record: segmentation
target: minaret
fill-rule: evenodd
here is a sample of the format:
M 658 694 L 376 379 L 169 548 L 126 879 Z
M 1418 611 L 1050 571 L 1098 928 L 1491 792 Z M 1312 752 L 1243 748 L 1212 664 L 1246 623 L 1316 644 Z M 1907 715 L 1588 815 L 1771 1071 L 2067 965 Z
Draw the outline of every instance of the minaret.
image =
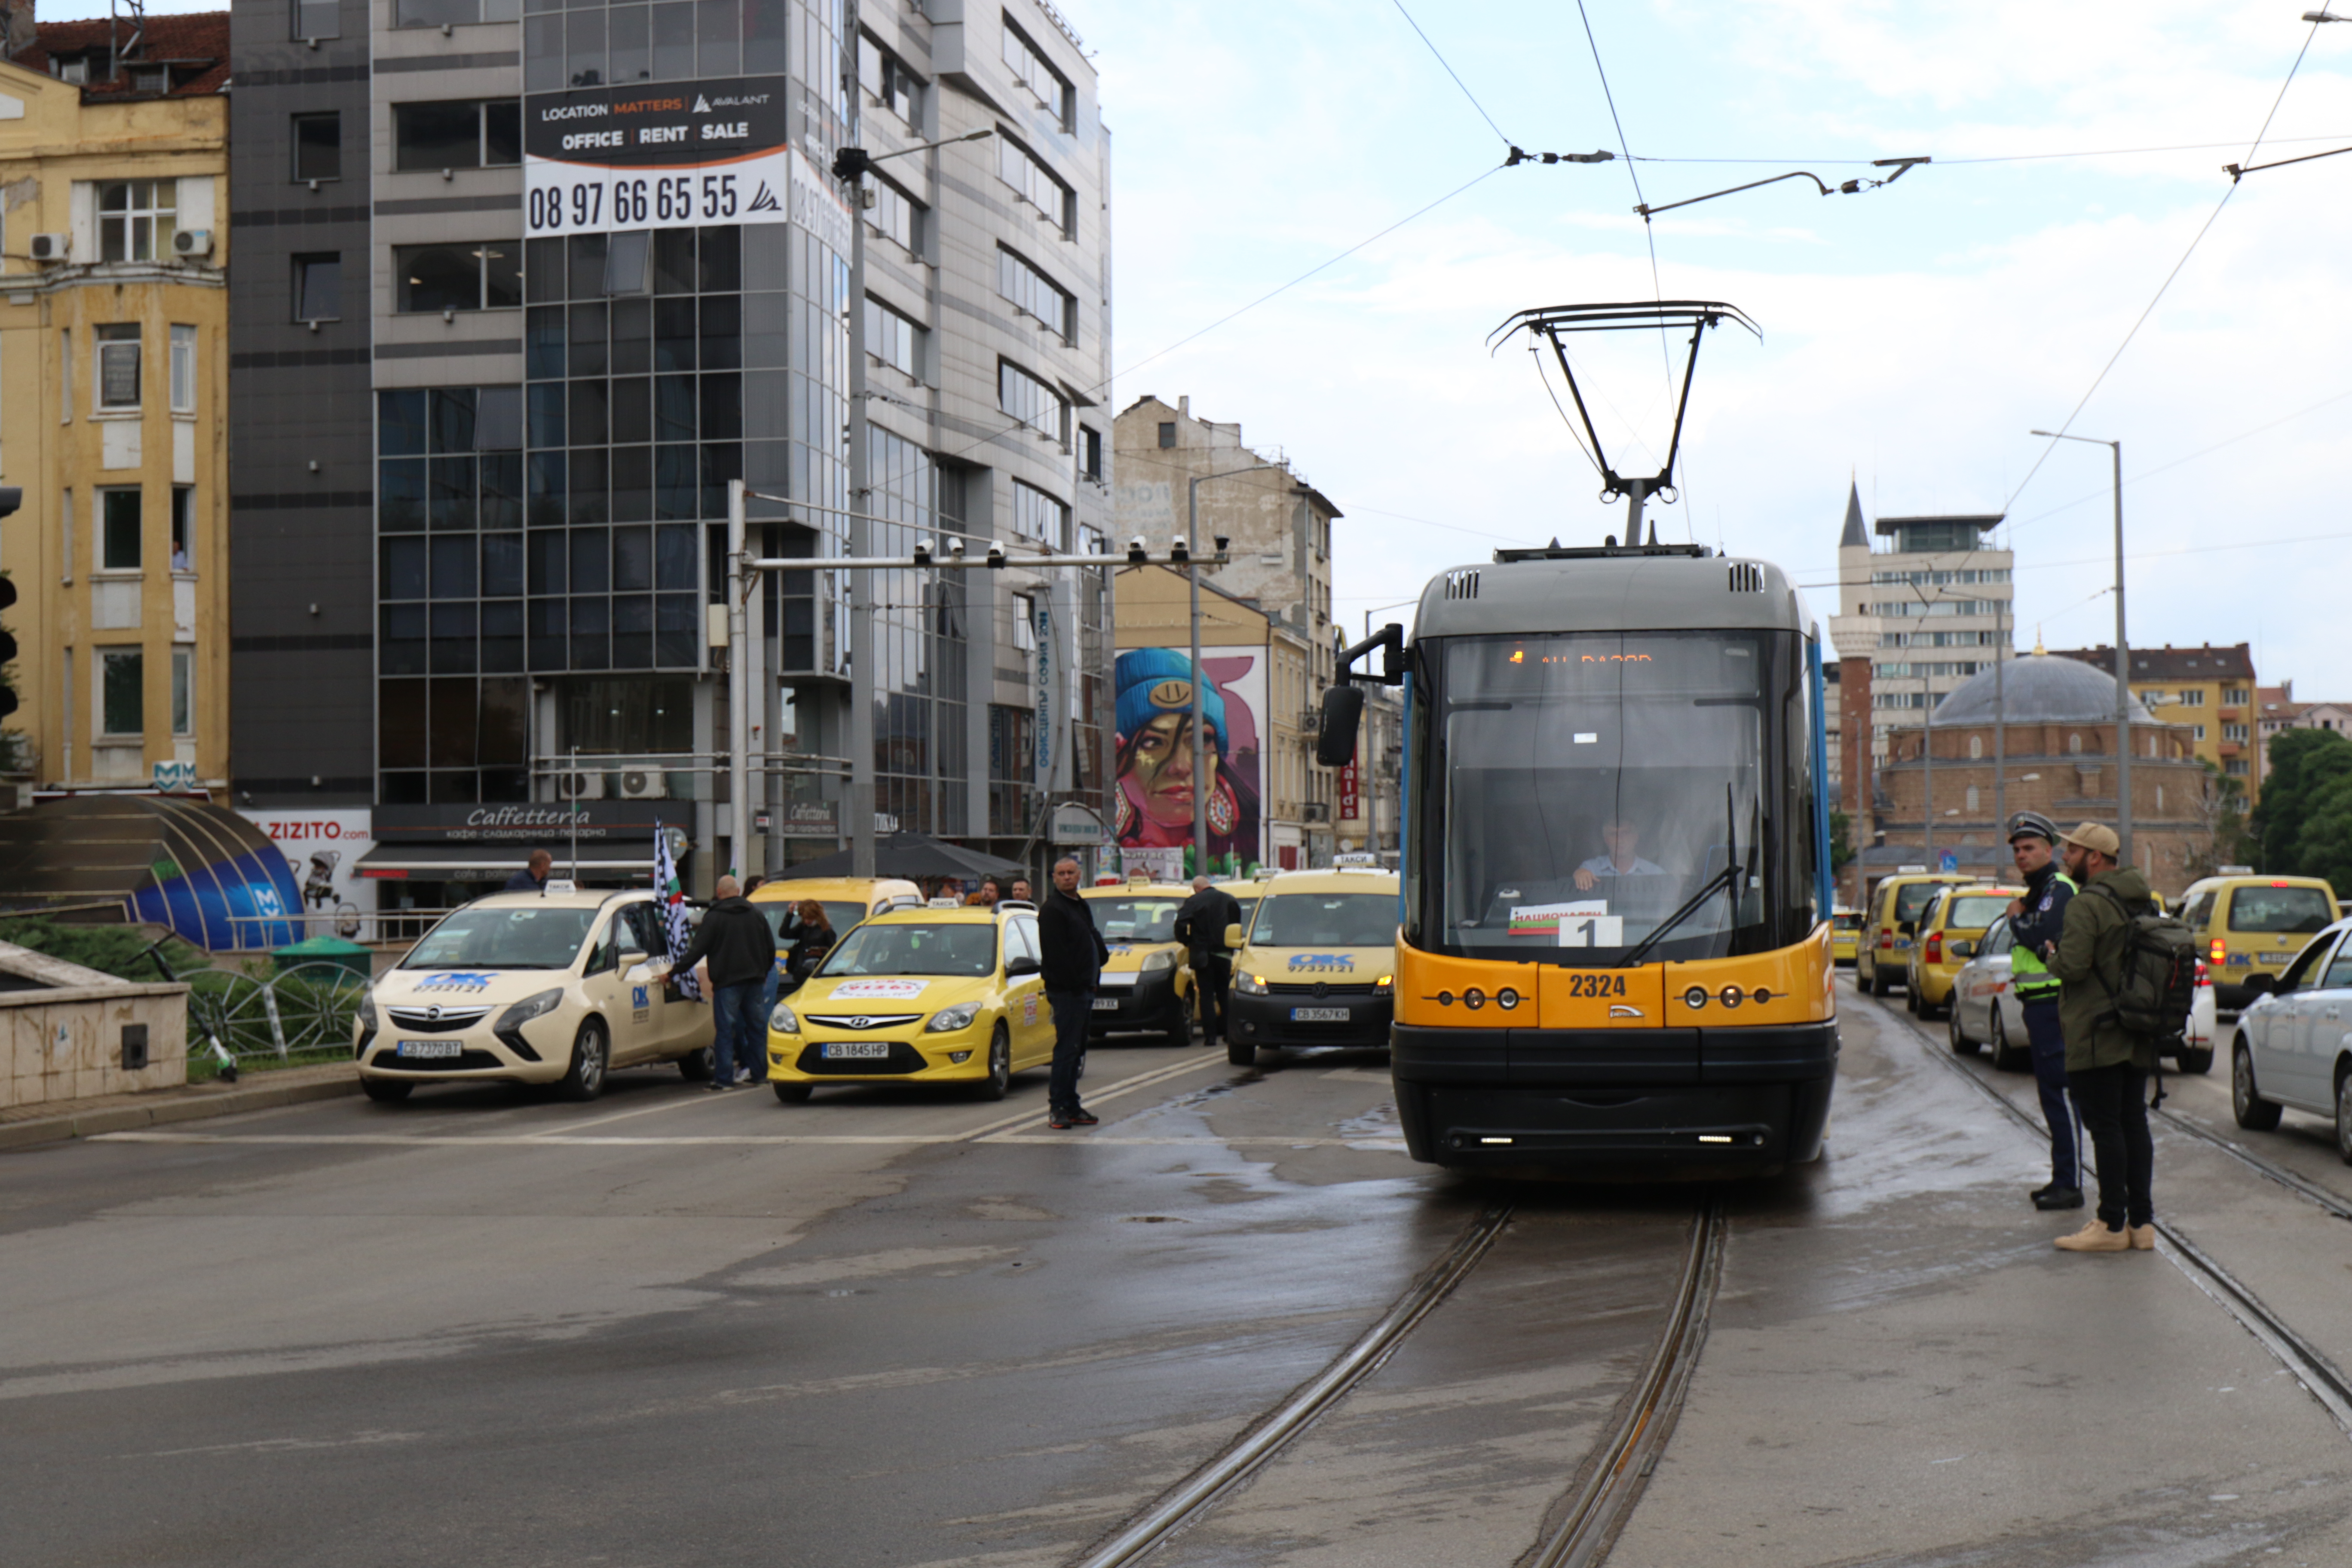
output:
M 1867 614 L 1871 573 L 1870 537 L 1859 502 L 1858 484 L 1852 479 L 1838 552 L 1840 591 L 1839 614 L 1832 619 L 1831 636 L 1840 661 L 1839 683 L 1841 770 L 1849 824 L 1849 843 L 1857 858 L 1840 882 L 1841 896 L 1855 906 L 1861 904 L 1866 883 L 1861 856 L 1876 842 L 1872 773 L 1874 738 L 1871 669 L 1880 634 L 1876 618 Z

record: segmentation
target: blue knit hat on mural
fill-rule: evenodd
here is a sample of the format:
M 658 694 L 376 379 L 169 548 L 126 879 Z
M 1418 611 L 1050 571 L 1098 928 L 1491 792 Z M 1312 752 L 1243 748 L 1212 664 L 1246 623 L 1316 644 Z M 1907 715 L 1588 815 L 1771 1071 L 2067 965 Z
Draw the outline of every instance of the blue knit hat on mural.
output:
M 1171 649 L 1150 648 L 1118 653 L 1115 664 L 1117 734 L 1123 740 L 1133 736 L 1160 714 L 1189 714 L 1193 698 L 1194 666 L 1188 655 Z M 1211 682 L 1201 692 L 1201 704 L 1208 742 L 1222 760 L 1224 753 L 1227 732 L 1224 699 Z

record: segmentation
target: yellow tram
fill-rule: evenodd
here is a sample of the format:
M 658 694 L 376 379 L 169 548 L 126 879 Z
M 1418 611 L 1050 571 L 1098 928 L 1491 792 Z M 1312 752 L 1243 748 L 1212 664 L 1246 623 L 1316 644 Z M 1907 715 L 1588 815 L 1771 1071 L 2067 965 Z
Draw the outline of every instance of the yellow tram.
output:
M 1567 1167 L 1597 1176 L 1759 1175 L 1817 1157 L 1829 1113 L 1837 1054 L 1821 640 L 1796 588 L 1776 565 L 1715 555 L 1703 545 L 1500 550 L 1492 564 L 1445 571 L 1425 587 L 1411 642 L 1395 625 L 1346 652 L 1346 681 L 1402 685 L 1406 708 L 1405 822 L 1391 1058 L 1400 1114 L 1412 1157 L 1450 1166 Z M 1345 682 L 1327 696 L 1322 744 L 1345 758 L 1364 694 Z M 1384 654 L 1378 674 L 1352 668 L 1375 649 Z

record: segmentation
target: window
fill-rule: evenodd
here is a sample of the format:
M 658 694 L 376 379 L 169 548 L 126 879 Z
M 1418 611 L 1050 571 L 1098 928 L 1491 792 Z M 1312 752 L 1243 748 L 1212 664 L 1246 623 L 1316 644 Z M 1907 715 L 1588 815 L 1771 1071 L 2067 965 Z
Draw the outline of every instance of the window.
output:
M 920 83 L 898 59 L 870 38 L 861 35 L 859 41 L 859 82 L 877 105 L 890 110 L 912 129 L 919 120 Z
M 98 406 L 100 410 L 136 410 L 141 405 L 141 347 L 137 324 L 103 324 L 95 329 L 97 359 Z
M 173 324 L 169 329 L 170 406 L 173 413 L 192 414 L 195 411 L 197 330 L 194 325 Z
M 914 199 L 888 182 L 877 178 L 873 186 L 877 198 L 876 205 L 866 213 L 866 222 L 875 231 L 892 239 L 913 258 L 920 259 L 919 242 L 922 207 Z
M 2193 739 L 2197 742 L 2204 742 L 2207 738 L 2206 725 L 2198 724 L 2193 727 Z
M 73 581 L 76 544 L 73 490 L 69 488 L 62 489 L 60 514 L 63 570 L 61 581 L 69 585 Z
M 1067 443 L 1069 409 L 1067 402 L 1047 384 L 1007 361 L 1000 361 L 1000 409 L 1048 438 Z
M 2205 707 L 2206 691 L 2200 689 L 2189 689 L 2179 694 L 2179 700 L 2184 707 Z
M 1973 814 L 1979 809 L 1980 797 L 1979 787 L 1972 784 L 1966 788 L 1966 809 Z
M 293 178 L 296 183 L 341 179 L 341 134 L 340 111 L 297 114 L 291 117 L 293 153 Z
M 102 648 L 98 652 L 100 665 L 100 735 L 111 737 L 138 737 L 143 735 L 143 653 L 138 649 Z
M 291 8 L 294 37 L 301 39 L 341 37 L 340 0 L 298 0 Z
M 479 23 L 519 20 L 521 0 L 395 0 L 395 26 L 399 27 L 436 27 L 447 25 L 470 25 Z
M 2240 722 L 2224 722 L 2221 727 L 2221 739 L 2226 742 L 2243 742 L 2248 739 L 2249 730 L 2246 724 Z M 2199 739 L 2203 739 L 2203 726 L 2199 726 Z
M 1066 540 L 1069 508 L 1046 492 L 1016 479 L 1013 484 L 1013 530 L 1017 535 L 1043 542 L 1057 551 L 1064 548 Z
M 1075 340 L 1076 300 L 1028 260 L 1010 248 L 999 246 L 1000 294 L 1068 342 Z
M 2222 700 L 2225 705 L 2241 706 L 2247 704 L 2249 700 L 2249 692 L 2244 689 L 2225 689 L 2222 694 Z
M 2242 777 L 2248 776 L 2249 769 L 2248 762 L 2242 760 L 2230 760 L 2224 763 L 2225 776 Z
M 1033 595 L 1016 594 L 1010 596 L 1013 619 L 1013 642 L 1016 649 L 1025 652 L 1034 650 L 1036 645 L 1035 633 L 1035 606 Z
M 1158 447 L 1162 449 L 1173 449 L 1177 444 L 1177 425 L 1173 422 L 1160 422 L 1158 426 Z
M 97 188 L 101 261 L 169 259 L 175 226 L 176 180 L 102 181 Z
M 520 243 L 510 240 L 467 244 L 397 247 L 394 251 L 398 310 L 409 313 L 520 307 L 521 303 Z
M 1074 198 L 1069 187 L 1054 175 L 1041 160 L 1000 129 L 996 139 L 1000 144 L 1000 176 L 1066 237 L 1074 224 Z
M 340 282 L 341 253 L 296 254 L 293 258 L 295 321 L 307 322 L 340 320 L 341 314 Z
M 868 355 L 913 377 L 920 377 L 920 345 L 925 330 L 870 298 L 866 300 L 866 347 Z
M 1103 440 L 1101 432 L 1091 427 L 1080 426 L 1080 448 L 1081 470 L 1086 478 L 1099 482 L 1104 479 L 1103 458 Z
M 1071 128 L 1073 94 L 1069 81 L 1045 59 L 1041 50 L 1013 23 L 1009 16 L 1004 18 L 1002 48 L 1003 58 L 1017 82 L 1024 86 L 1066 131 Z
M 180 485 L 173 487 L 170 521 L 171 546 L 171 570 L 176 574 L 194 571 L 194 489 L 192 486 Z
M 2078 733 L 2069 733 L 2067 749 L 2070 754 L 2080 754 L 2083 750 L 2082 736 Z
M 395 170 L 405 172 L 511 165 L 520 163 L 520 118 L 519 99 L 481 101 L 416 102 L 394 106 Z
M 135 487 L 100 489 L 100 567 L 107 571 L 138 572 L 142 563 L 141 490 Z
M 193 669 L 195 653 L 193 647 L 182 646 L 173 647 L 171 657 L 171 698 L 173 733 L 178 737 L 193 736 L 194 732 L 193 711 Z
M 1983 756 L 1984 743 L 1981 736 L 1971 736 L 1969 744 L 1969 753 L 1971 760 L 1979 759 Z M 1970 792 L 1972 798 L 1974 792 L 1972 788 Z M 1973 798 L 1970 804 L 1973 807 Z

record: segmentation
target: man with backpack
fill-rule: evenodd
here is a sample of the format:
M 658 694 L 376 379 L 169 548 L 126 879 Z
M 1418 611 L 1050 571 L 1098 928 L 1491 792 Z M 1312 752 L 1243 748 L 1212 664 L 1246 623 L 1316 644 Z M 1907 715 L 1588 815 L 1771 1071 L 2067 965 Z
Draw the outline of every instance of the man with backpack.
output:
M 2029 1194 L 2036 1208 L 2045 1211 L 2083 1207 L 2078 1118 L 2069 1096 L 2065 1037 L 2060 1016 L 2061 981 L 2048 971 L 2042 956 L 2045 948 L 2058 940 L 2077 886 L 2055 863 L 2059 829 L 2043 815 L 2027 810 L 2011 818 L 2009 839 L 2015 862 L 2025 881 L 2026 893 L 2009 906 L 2009 926 L 2015 942 L 2011 950 L 2011 984 L 2029 1037 L 2031 1062 L 2051 1140 L 2053 1177 L 2049 1184 Z
M 2145 1100 L 2147 1075 L 2157 1067 L 2160 1040 L 2176 1005 L 2183 1021 L 2194 989 L 2194 942 L 2181 923 L 2156 911 L 2147 879 L 2136 868 L 2118 866 L 2119 837 L 2105 826 L 2086 822 L 2062 838 L 2066 872 L 2082 889 L 2068 903 L 2059 940 L 2044 952 L 2050 970 L 2062 983 L 2060 1007 L 2068 1079 L 2097 1158 L 2099 1198 L 2095 1215 L 2079 1232 L 2056 1239 L 2058 1248 L 2083 1253 L 2153 1249 L 2152 1146 Z

